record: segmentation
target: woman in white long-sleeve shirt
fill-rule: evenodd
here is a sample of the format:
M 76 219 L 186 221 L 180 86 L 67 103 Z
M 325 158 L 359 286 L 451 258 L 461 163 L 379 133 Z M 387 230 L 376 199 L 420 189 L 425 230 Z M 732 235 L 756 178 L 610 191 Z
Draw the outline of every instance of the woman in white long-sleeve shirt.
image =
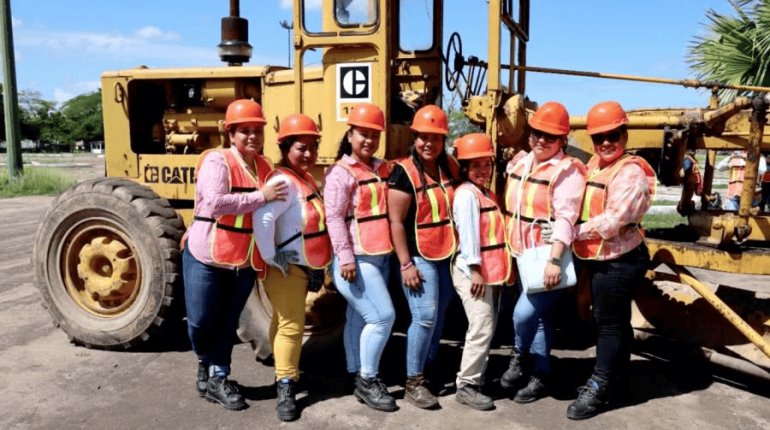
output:
M 459 371 L 457 375 L 456 401 L 479 410 L 489 410 L 494 408 L 493 400 L 481 392 L 488 356 L 497 321 L 498 287 L 508 279 L 511 262 L 505 242 L 504 220 L 493 193 L 487 187 L 492 177 L 494 152 L 490 139 L 481 132 L 464 136 L 455 142 L 463 182 L 456 190 L 453 206 L 453 213 L 459 239 L 459 251 L 454 261 L 452 277 L 455 289 L 462 301 L 469 323 Z
M 323 279 L 323 270 L 331 261 L 332 249 L 326 225 L 323 204 L 318 187 L 309 172 L 315 164 L 318 154 L 318 130 L 312 119 L 302 113 L 285 117 L 280 123 L 278 139 L 282 157 L 281 163 L 268 177 L 268 184 L 283 182 L 287 188 L 287 197 L 285 201 L 271 202 L 254 212 L 254 236 L 261 255 L 268 267 L 263 285 L 273 307 L 273 315 L 270 330 L 270 338 L 274 356 L 277 387 L 277 415 L 281 421 L 292 421 L 300 417 L 295 404 L 295 385 L 299 378 L 299 363 L 305 319 L 305 300 L 308 289 L 315 291 L 321 286 L 316 280 Z

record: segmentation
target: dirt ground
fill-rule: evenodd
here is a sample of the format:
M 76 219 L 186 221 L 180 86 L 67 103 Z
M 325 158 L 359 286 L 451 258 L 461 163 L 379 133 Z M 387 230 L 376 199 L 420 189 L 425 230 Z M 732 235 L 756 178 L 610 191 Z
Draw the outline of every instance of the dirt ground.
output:
M 130 429 L 185 428 L 275 428 L 279 427 L 352 429 L 427 428 L 457 429 L 502 428 L 533 429 L 589 428 L 614 429 L 770 429 L 770 388 L 752 381 L 750 387 L 722 372 L 713 377 L 709 369 L 689 363 L 656 359 L 647 353 L 634 355 L 629 395 L 618 408 L 585 422 L 568 421 L 564 411 L 591 370 L 593 349 L 557 334 L 554 367 L 554 389 L 551 396 L 528 405 L 518 405 L 497 391 L 496 411 L 478 412 L 456 403 L 451 394 L 440 397 L 442 410 L 421 411 L 403 401 L 403 336 L 395 333 L 382 361 L 383 376 L 401 409 L 393 413 L 379 413 L 359 404 L 345 389 L 343 356 L 339 343 L 322 354 L 303 355 L 304 387 L 299 399 L 303 417 L 296 423 L 282 424 L 275 418 L 271 368 L 256 362 L 248 344 L 236 345 L 233 358 L 233 376 L 239 383 L 250 407 L 234 413 L 200 399 L 194 389 L 195 359 L 180 327 L 175 338 L 138 351 L 99 351 L 72 345 L 63 332 L 53 326 L 33 284 L 31 256 L 39 218 L 53 199 L 45 196 L 0 200 L 0 298 L 0 387 L 4 387 L 0 410 L 0 429 L 69 429 L 92 428 Z M 441 352 L 444 381 L 450 382 L 461 352 L 458 342 L 446 342 Z M 510 341 L 503 339 L 502 344 L 491 356 L 488 373 L 493 384 L 506 367 Z M 99 173 L 101 159 L 90 156 L 91 170 L 84 168 L 82 179 Z

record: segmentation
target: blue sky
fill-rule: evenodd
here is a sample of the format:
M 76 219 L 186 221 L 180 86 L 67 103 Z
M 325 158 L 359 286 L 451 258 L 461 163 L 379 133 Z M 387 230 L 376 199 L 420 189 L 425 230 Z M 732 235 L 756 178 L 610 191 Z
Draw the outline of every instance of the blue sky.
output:
M 132 0 L 128 1 L 70 0 L 11 0 L 16 51 L 18 89 L 39 90 L 44 98 L 61 102 L 73 96 L 98 88 L 100 72 L 144 65 L 158 67 L 220 65 L 215 49 L 220 39 L 220 19 L 229 13 L 228 0 Z M 535 66 L 683 79 L 693 76 L 686 64 L 687 47 L 693 36 L 704 32 L 705 13 L 710 7 L 726 13 L 731 10 L 727 0 L 650 0 L 644 1 L 570 0 L 532 0 L 530 40 L 528 51 L 528 64 Z M 707 104 L 708 92 L 678 87 L 529 73 L 527 93 L 535 101 L 560 100 L 575 115 L 583 114 L 595 102 L 615 98 L 628 108 L 661 107 L 698 107 Z M 278 24 L 280 20 L 291 20 L 290 0 L 241 0 L 241 16 L 249 19 L 250 41 L 255 50 L 250 64 L 286 64 L 287 51 L 286 32 Z M 486 0 L 446 0 L 445 8 L 445 42 L 451 32 L 458 31 L 463 35 L 463 52 L 487 59 Z

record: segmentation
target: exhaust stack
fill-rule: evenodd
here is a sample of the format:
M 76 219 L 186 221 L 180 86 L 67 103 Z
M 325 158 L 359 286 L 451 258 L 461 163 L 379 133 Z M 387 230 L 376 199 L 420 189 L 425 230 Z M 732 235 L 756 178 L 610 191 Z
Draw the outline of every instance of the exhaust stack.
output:
M 249 61 L 252 54 L 252 47 L 248 42 L 248 20 L 240 17 L 239 8 L 239 0 L 230 0 L 230 16 L 221 18 L 221 42 L 218 46 L 218 52 L 221 60 L 231 66 L 239 66 Z

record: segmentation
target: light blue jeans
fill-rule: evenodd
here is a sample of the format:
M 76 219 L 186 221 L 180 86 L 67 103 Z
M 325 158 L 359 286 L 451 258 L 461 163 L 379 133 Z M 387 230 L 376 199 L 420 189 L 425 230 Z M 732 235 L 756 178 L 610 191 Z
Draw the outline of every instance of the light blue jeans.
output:
M 339 261 L 335 255 L 332 267 L 335 285 L 338 291 L 348 302 L 343 340 L 346 354 L 347 371 L 351 373 L 360 372 L 361 377 L 372 378 L 378 375 L 379 363 L 391 331 L 395 318 L 394 308 L 387 287 L 389 272 L 390 255 L 375 256 L 355 255 L 356 275 L 354 282 L 350 283 L 341 277 Z
M 524 354 L 532 354 L 533 374 L 543 378 L 551 373 L 550 362 L 550 356 L 553 332 L 552 321 L 552 310 L 555 303 L 562 294 L 563 290 L 548 291 L 539 293 L 527 294 L 522 292 L 520 284 L 517 280 L 516 286 L 519 293 L 519 297 L 514 308 L 513 317 L 514 333 L 514 347 L 517 352 Z
M 423 373 L 425 364 L 430 364 L 436 360 L 444 324 L 446 310 L 451 302 L 454 292 L 450 271 L 450 259 L 435 261 L 426 260 L 420 257 L 413 257 L 412 259 L 423 279 L 422 286 L 420 290 L 412 290 L 402 285 L 411 314 L 411 322 L 407 332 L 407 342 L 406 365 L 407 376 L 411 377 Z

